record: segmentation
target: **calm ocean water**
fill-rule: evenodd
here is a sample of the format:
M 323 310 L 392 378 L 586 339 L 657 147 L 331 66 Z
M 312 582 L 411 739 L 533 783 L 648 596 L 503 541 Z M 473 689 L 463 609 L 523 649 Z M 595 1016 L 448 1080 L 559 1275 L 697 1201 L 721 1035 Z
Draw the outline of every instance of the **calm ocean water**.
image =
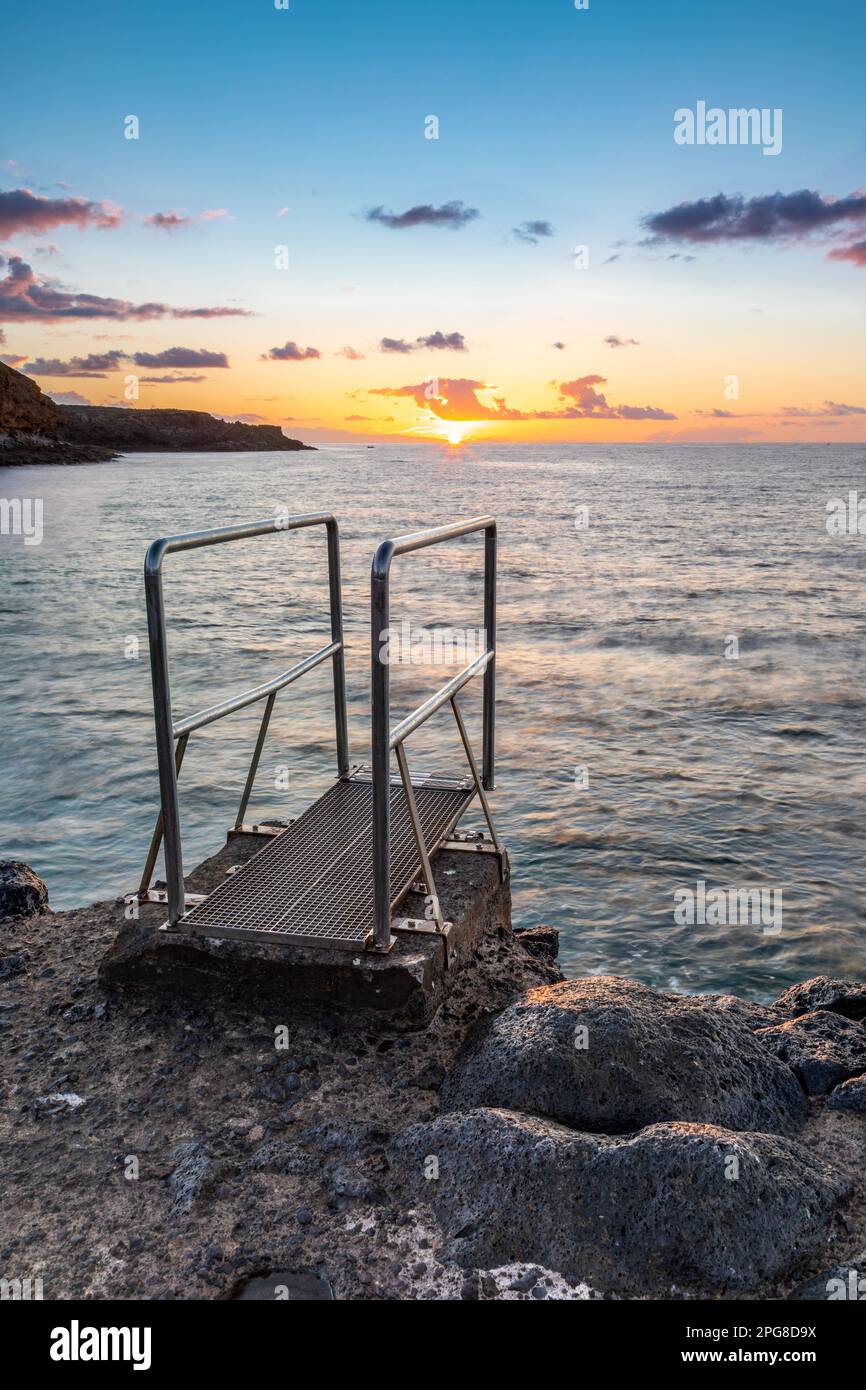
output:
M 379 538 L 490 510 L 500 523 L 498 771 L 494 804 L 513 862 L 515 923 L 551 923 L 562 929 L 562 957 L 569 972 L 609 971 L 685 991 L 732 990 L 760 999 L 813 973 L 866 975 L 866 877 L 863 810 L 866 793 L 866 537 L 829 537 L 825 525 L 827 500 L 866 490 L 866 447 L 469 446 L 460 450 L 401 445 L 328 447 L 309 454 L 135 456 L 109 466 L 0 470 L 0 495 L 43 498 L 45 536 L 40 547 L 0 538 L 3 718 L 0 855 L 28 860 L 47 881 L 55 908 L 79 905 L 135 887 L 158 804 L 141 568 L 146 544 L 157 535 L 267 517 L 278 509 L 336 511 L 342 526 L 352 759 L 362 762 L 369 751 L 369 562 Z M 328 639 L 323 537 L 307 532 L 168 558 L 166 576 L 176 719 L 268 677 Z M 251 812 L 294 815 L 328 783 L 333 762 L 329 669 L 324 666 L 279 696 Z M 234 816 L 258 722 L 259 705 L 192 736 L 180 781 L 187 865 L 217 848 Z M 418 625 L 481 626 L 481 542 L 477 538 L 397 561 L 392 614 Z M 710 887 L 762 886 L 783 892 L 783 929 L 771 934 L 754 925 L 677 925 L 673 892 L 700 880 Z M 445 710 L 409 747 L 416 766 L 461 768 L 453 721 Z M 409 665 L 393 671 L 395 721 L 448 674 Z M 477 730 L 481 691 L 465 700 Z M 581 507 L 588 508 L 589 526 L 574 525 Z

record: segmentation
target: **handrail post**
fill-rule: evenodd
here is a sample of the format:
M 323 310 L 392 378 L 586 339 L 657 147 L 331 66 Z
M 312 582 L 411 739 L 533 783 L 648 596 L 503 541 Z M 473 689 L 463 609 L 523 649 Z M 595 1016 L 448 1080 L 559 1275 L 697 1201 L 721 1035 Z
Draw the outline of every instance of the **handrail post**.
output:
M 387 636 L 390 619 L 389 571 L 393 548 L 390 542 L 384 542 L 377 551 L 373 562 L 371 580 L 371 677 L 373 825 L 372 830 L 373 890 L 374 915 L 373 934 L 375 948 L 386 952 L 390 944 L 390 706 L 389 665 L 384 658 L 383 643 Z
M 336 520 L 332 518 L 326 524 L 328 556 L 331 631 L 332 641 L 339 642 L 340 648 L 332 655 L 337 763 L 338 777 L 344 776 L 349 770 L 347 704 L 345 674 L 339 535 L 339 529 Z
M 497 538 L 496 522 L 485 527 L 484 610 L 485 640 L 487 648 L 494 653 L 485 670 L 483 680 L 483 765 L 482 782 L 485 790 L 493 790 L 495 783 L 495 742 L 496 628 Z
M 180 820 L 163 596 L 161 567 L 165 546 L 165 541 L 155 541 L 148 550 L 145 562 L 145 587 L 158 766 L 163 825 L 163 837 L 170 926 L 175 925 L 185 911 L 185 895 L 181 841 Z

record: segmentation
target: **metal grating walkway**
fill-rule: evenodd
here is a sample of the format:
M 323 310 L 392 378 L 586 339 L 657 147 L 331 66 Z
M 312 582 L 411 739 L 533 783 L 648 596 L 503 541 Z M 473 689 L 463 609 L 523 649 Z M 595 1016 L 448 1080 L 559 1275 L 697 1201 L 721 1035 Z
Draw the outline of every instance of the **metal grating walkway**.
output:
M 337 782 L 301 816 L 180 920 L 177 929 L 203 936 L 308 943 L 356 949 L 366 944 L 373 928 L 372 843 L 372 780 L 368 769 L 364 768 Z M 431 856 L 452 831 L 475 794 L 473 780 L 414 775 L 412 783 L 425 841 Z M 390 897 L 392 910 L 420 874 L 420 863 L 400 777 L 391 777 Z

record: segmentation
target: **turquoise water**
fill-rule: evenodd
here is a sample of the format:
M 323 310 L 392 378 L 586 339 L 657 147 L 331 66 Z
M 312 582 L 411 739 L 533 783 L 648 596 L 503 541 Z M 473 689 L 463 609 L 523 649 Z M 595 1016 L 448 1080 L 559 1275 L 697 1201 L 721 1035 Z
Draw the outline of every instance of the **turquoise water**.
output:
M 556 924 L 569 972 L 611 971 L 683 991 L 732 990 L 761 999 L 812 973 L 866 975 L 866 876 L 863 826 L 866 726 L 866 537 L 827 535 L 826 503 L 866 484 L 866 450 L 862 446 L 534 447 L 471 445 L 459 450 L 400 444 L 281 455 L 140 455 L 106 466 L 0 470 L 0 495 L 43 499 L 44 539 L 39 547 L 1 538 L 3 745 L 0 854 L 28 860 L 46 880 L 58 909 L 116 895 L 136 884 L 156 810 L 157 794 L 141 566 L 147 543 L 157 535 L 267 517 L 278 510 L 335 510 L 342 527 L 352 758 L 364 761 L 369 749 L 369 562 L 381 537 L 488 510 L 500 524 L 498 767 L 494 805 L 513 862 L 515 922 Z M 176 719 L 274 674 L 328 639 L 326 568 L 321 534 L 283 535 L 168 559 L 166 583 Z M 333 765 L 329 670 L 324 666 L 279 696 L 251 813 L 293 815 L 327 784 Z M 235 813 L 259 719 L 255 707 L 192 736 L 181 780 L 186 862 L 191 866 L 218 846 Z M 481 542 L 478 538 L 396 561 L 393 619 L 475 629 L 481 625 Z M 673 893 L 700 880 L 709 886 L 767 886 L 783 893 L 783 928 L 771 934 L 754 925 L 678 925 Z M 416 766 L 459 767 L 455 729 L 446 711 L 409 745 Z M 446 678 L 447 670 L 404 665 L 392 671 L 394 721 Z M 465 701 L 477 734 L 480 692 Z

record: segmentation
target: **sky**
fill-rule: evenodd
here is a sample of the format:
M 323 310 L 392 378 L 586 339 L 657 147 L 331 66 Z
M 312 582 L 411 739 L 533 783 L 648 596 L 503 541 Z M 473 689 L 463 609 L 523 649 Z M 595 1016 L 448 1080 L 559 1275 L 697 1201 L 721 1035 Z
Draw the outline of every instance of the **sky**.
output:
M 259 0 L 71 6 L 53 0 L 9 13 L 0 116 L 0 355 L 60 400 L 141 408 L 174 406 L 278 425 L 309 442 L 367 439 L 545 442 L 866 441 L 866 83 L 866 7 L 858 0 L 822 8 L 809 1 L 587 0 L 437 0 L 436 4 Z M 755 110 L 754 125 L 727 115 Z

